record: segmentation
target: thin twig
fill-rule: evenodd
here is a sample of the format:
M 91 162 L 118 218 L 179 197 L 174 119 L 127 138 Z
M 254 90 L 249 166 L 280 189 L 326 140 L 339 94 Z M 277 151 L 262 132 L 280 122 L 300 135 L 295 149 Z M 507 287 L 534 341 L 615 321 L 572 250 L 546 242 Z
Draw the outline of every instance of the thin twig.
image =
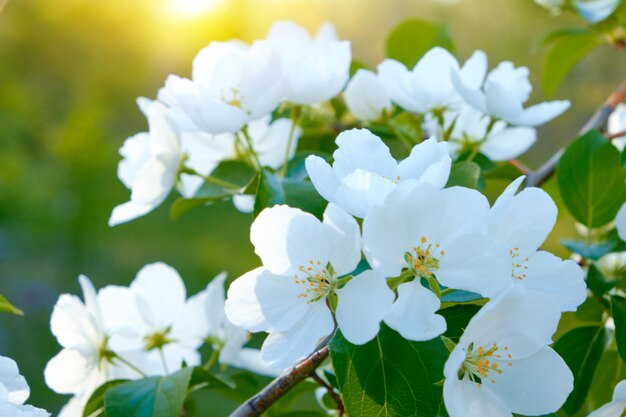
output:
M 611 140 L 619 138 L 626 136 L 626 131 L 621 131 L 616 133 L 608 135 L 606 137 Z
M 594 114 L 581 129 L 579 133 L 583 134 L 592 129 L 602 129 L 610 115 L 618 104 L 626 100 L 626 81 L 623 81 L 612 93 L 600 108 Z M 554 173 L 557 165 L 566 148 L 562 148 L 539 168 L 535 171 L 529 173 L 527 177 L 526 187 L 538 187 L 545 183 Z
M 328 357 L 329 353 L 328 346 L 324 345 L 312 354 L 293 368 L 279 376 L 261 391 L 230 414 L 230 417 L 258 417 L 274 403 L 299 383 L 311 375 L 320 364 Z
M 314 371 L 309 376 L 319 385 L 326 389 L 330 397 L 332 398 L 336 405 L 336 409 L 338 413 L 339 417 L 343 416 L 345 412 L 345 409 L 340 395 L 336 392 L 332 386 L 331 386 Z

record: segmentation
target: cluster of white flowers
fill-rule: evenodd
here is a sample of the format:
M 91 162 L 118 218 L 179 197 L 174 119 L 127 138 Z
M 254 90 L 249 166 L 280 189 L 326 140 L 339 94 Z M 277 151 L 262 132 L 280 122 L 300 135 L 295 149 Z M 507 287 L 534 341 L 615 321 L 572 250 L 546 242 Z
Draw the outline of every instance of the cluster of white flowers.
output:
M 47 417 L 50 415 L 47 411 L 32 406 L 24 404 L 30 395 L 30 390 L 26 380 L 19 372 L 17 364 L 11 359 L 6 357 L 0 356 L 0 417 Z
M 272 367 L 288 367 L 309 354 L 338 327 L 350 343 L 363 344 L 375 338 L 382 320 L 408 340 L 425 341 L 445 333 L 447 323 L 438 313 L 442 291 L 465 290 L 491 299 L 472 320 L 446 365 L 446 402 L 450 416 L 509 415 L 502 410 L 535 416 L 558 410 L 571 390 L 573 376 L 561 358 L 548 347 L 562 312 L 575 310 L 587 297 L 583 271 L 574 261 L 561 259 L 539 249 L 556 222 L 557 208 L 549 195 L 537 188 L 527 188 L 517 194 L 523 176 L 512 183 L 492 206 L 479 191 L 462 187 L 443 188 L 451 171 L 446 145 L 431 139 L 415 147 L 407 159 L 397 164 L 380 138 L 365 130 L 352 130 L 340 134 L 332 168 L 312 155 L 306 164 L 317 190 L 330 201 L 322 220 L 292 207 L 276 206 L 263 210 L 251 226 L 251 240 L 264 266 L 244 274 L 230 285 L 225 308 L 229 321 L 250 331 L 269 333 L 261 352 L 263 362 Z M 363 255 L 371 269 L 354 273 Z M 363 218 L 361 226 L 350 214 Z M 479 410 L 469 404 L 483 404 Z
M 91 394 L 102 384 L 112 379 L 136 379 L 148 376 L 164 375 L 180 370 L 183 365 L 192 366 L 200 365 L 199 348 L 206 343 L 219 353 L 219 363 L 248 369 L 261 374 L 272 375 L 278 373 L 261 364 L 259 350 L 243 347 L 249 340 L 249 333 L 232 325 L 226 318 L 224 312 L 224 288 L 225 274 L 220 274 L 211 281 L 205 290 L 187 299 L 183 280 L 174 269 L 164 263 L 153 263 L 141 269 L 129 287 L 108 286 L 97 291 L 86 276 L 79 277 L 84 299 L 68 294 L 61 295 L 55 306 L 51 320 L 51 330 L 63 348 L 48 364 L 45 371 L 46 384 L 56 392 L 74 396 L 61 412 L 59 417 L 80 417 Z

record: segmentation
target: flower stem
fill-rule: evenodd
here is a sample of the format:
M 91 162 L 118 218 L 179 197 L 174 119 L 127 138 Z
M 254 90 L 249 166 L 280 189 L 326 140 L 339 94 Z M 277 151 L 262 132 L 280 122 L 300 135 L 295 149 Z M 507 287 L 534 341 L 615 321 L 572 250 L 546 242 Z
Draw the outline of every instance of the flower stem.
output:
M 256 151 L 254 148 L 252 139 L 248 131 L 248 127 L 247 125 L 242 128 L 241 132 L 241 136 L 243 136 L 245 142 L 251 155 L 252 155 L 253 162 L 258 169 L 261 169 L 262 166 L 260 160 Z
M 169 376 L 169 372 L 165 357 L 164 353 L 162 348 L 158 348 L 160 358 L 162 362 L 165 374 Z
M 286 175 L 291 152 L 290 153 L 291 149 L 295 135 L 295 133 L 300 116 L 301 112 L 301 106 L 294 106 L 291 111 L 291 120 L 292 124 L 290 128 L 287 144 L 285 151 L 283 166 L 281 168 L 280 175 L 283 179 Z
M 122 357 L 116 354 L 115 353 L 114 359 L 118 360 L 118 361 L 137 373 L 144 378 L 148 376 L 143 371 L 133 364 Z
M 206 371 L 210 370 L 217 361 L 219 357 L 220 350 L 216 349 L 214 349 L 211 354 L 211 355 L 204 365 L 202 366 Z
M 341 398 L 334 389 L 334 388 L 327 383 L 314 371 L 309 375 L 316 383 L 327 390 L 329 396 L 332 398 L 336 405 L 336 409 L 339 417 L 343 416 L 345 412 L 345 409 Z

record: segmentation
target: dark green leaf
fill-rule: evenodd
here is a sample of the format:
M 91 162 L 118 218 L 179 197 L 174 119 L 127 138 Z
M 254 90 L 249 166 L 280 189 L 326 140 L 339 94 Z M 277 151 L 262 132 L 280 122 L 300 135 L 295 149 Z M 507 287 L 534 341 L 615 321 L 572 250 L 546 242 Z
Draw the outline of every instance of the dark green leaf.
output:
M 626 361 L 626 298 L 618 296 L 611 296 L 611 314 L 614 320 L 615 326 L 615 338 L 619 353 L 623 361 Z
M 14 306 L 1 294 L 0 295 L 0 313 L 9 313 L 19 315 L 23 315 L 23 311 L 19 309 Z
M 574 376 L 574 388 L 562 409 L 570 415 L 574 415 L 584 403 L 588 393 L 598 364 L 610 340 L 610 336 L 607 330 L 602 326 L 588 326 L 573 329 L 564 335 L 555 343 L 554 348 L 561 356 L 572 371 Z
M 443 379 L 443 366 L 448 354 L 443 342 L 439 339 L 423 342 L 413 342 L 403 339 L 398 333 L 383 325 L 377 337 L 365 345 L 357 346 L 351 344 L 338 332 L 329 344 L 333 364 L 341 391 L 347 413 L 350 417 L 393 416 L 436 417 L 442 397 L 442 387 L 436 384 Z
M 544 57 L 542 72 L 542 87 L 546 96 L 552 96 L 556 91 L 562 81 L 567 75 L 576 63 L 588 54 L 592 50 L 603 43 L 603 39 L 593 32 L 572 32 L 556 39 Z
M 626 166 L 626 146 L 625 146 L 621 153 L 621 165 L 622 167 Z
M 610 347 L 603 355 L 597 369 L 587 401 L 586 408 L 594 410 L 612 400 L 613 389 L 620 381 L 626 379 L 626 368 L 617 351 Z
M 263 170 L 260 177 L 258 190 L 255 202 L 254 211 L 255 216 L 259 214 L 264 208 L 273 206 L 279 204 L 286 204 L 292 207 L 299 208 L 321 218 L 327 203 L 317 192 L 315 188 L 310 182 L 306 182 L 290 178 L 281 178 L 266 170 Z
M 239 187 L 246 187 L 253 179 L 256 173 L 255 168 L 243 162 L 234 160 L 223 160 L 212 172 L 210 176 L 235 185 Z M 201 197 L 204 196 L 202 190 L 200 190 L 197 196 Z
M 472 317 L 480 310 L 480 306 L 472 304 L 465 304 L 463 305 L 457 305 L 440 310 L 438 314 L 442 315 L 445 319 L 447 324 L 447 329 L 444 335 L 450 339 L 457 343 Z
M 121 384 L 128 382 L 127 380 L 113 380 L 105 383 L 96 389 L 90 397 L 83 411 L 83 417 L 105 417 L 104 408 L 104 397 L 106 392 L 110 389 Z
M 287 173 L 286 177 L 298 180 L 303 180 L 307 178 L 308 174 L 306 170 L 305 163 L 306 158 L 311 155 L 315 155 L 320 157 L 328 161 L 332 158 L 330 155 L 326 153 L 318 151 L 305 151 L 296 153 L 292 159 L 288 163 Z
M 455 162 L 452 166 L 449 178 L 446 187 L 461 186 L 469 188 L 477 188 L 481 170 L 477 163 L 470 161 L 462 161 L 460 162 Z
M 583 322 L 587 322 L 598 323 L 602 322 L 603 317 L 605 310 L 604 305 L 595 297 L 588 297 L 583 304 L 579 306 L 575 313 L 577 319 Z
M 478 300 L 484 298 L 479 294 L 468 291 L 462 290 L 455 290 L 451 292 L 442 295 L 441 300 L 443 302 L 462 302 L 460 303 Z
M 602 297 L 606 292 L 613 288 L 617 284 L 617 280 L 608 279 L 600 272 L 596 266 L 592 264 L 589 267 L 587 275 L 587 285 L 594 295 L 598 297 Z
M 192 368 L 186 368 L 171 375 L 163 377 L 152 377 L 125 383 L 112 388 L 105 393 L 106 417 L 180 417 L 184 402 L 187 395 L 187 389 L 192 373 Z
M 192 198 L 188 199 L 181 197 L 175 200 L 170 207 L 169 215 L 172 220 L 176 220 L 194 208 L 213 203 L 230 197 L 234 194 L 228 193 L 216 195 L 213 197 L 204 197 Z
M 436 46 L 442 47 L 454 53 L 454 46 L 452 41 L 445 26 L 419 19 L 412 19 L 404 22 L 397 26 L 390 34 L 387 40 L 386 47 L 386 56 L 392 58 L 401 62 L 410 68 L 414 67 L 417 62 L 427 51 Z
M 562 197 L 565 204 L 576 220 L 589 227 L 598 227 L 614 220 L 618 210 L 626 198 L 626 169 L 620 166 L 619 153 L 615 147 L 602 135 L 596 130 L 592 130 L 577 139 L 568 146 L 557 167 L 557 180 Z
M 236 383 L 225 378 L 215 375 L 201 367 L 195 367 L 193 369 L 189 384 L 194 390 L 201 389 L 236 389 Z

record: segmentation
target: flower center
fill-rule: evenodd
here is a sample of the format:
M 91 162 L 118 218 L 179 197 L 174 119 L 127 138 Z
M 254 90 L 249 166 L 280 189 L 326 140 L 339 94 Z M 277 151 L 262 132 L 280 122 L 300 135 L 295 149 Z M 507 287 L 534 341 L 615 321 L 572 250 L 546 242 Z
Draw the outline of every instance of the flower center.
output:
M 109 338 L 107 336 L 103 338 L 102 342 L 98 348 L 98 367 L 102 366 L 103 362 L 111 363 L 116 356 L 116 354 L 110 350 L 109 350 L 108 346 L 108 342 Z
M 238 88 L 232 87 L 230 89 L 230 94 L 222 94 L 222 101 L 227 104 L 234 107 L 241 109 L 243 102 L 243 97 L 240 92 Z
M 309 260 L 306 266 L 302 265 L 298 268 L 300 272 L 294 275 L 295 283 L 304 286 L 304 292 L 298 297 L 308 299 L 308 304 L 325 298 L 337 288 L 337 274 L 331 264 L 328 262 L 324 268 L 320 261 Z
M 525 273 L 528 268 L 529 267 L 524 264 L 528 261 L 528 257 L 522 260 L 520 259 L 519 248 L 514 248 L 509 250 L 509 253 L 512 259 L 512 278 L 518 280 L 522 280 L 526 278 L 526 273 Z
M 512 363 L 506 361 L 512 358 L 511 354 L 507 351 L 510 349 L 506 345 L 502 349 L 495 343 L 489 347 L 478 346 L 476 350 L 473 343 L 469 345 L 466 354 L 466 358 L 459 371 L 458 375 L 460 380 L 467 375 L 471 381 L 481 385 L 484 380 L 489 380 L 493 383 L 497 382 L 494 377 L 503 373 L 503 370 L 499 367 L 504 363 L 511 368 Z
M 413 247 L 411 252 L 406 252 L 404 257 L 409 269 L 413 270 L 416 277 L 428 279 L 432 277 L 433 273 L 439 269 L 441 257 L 445 254 L 443 250 L 440 249 L 440 245 L 437 243 L 428 242 L 427 237 L 421 237 L 419 246 Z
M 144 337 L 145 346 L 144 349 L 148 351 L 155 349 L 160 349 L 169 343 L 173 342 L 174 340 L 169 338 L 168 336 L 171 330 L 171 327 L 168 327 L 162 331 L 158 331 Z

